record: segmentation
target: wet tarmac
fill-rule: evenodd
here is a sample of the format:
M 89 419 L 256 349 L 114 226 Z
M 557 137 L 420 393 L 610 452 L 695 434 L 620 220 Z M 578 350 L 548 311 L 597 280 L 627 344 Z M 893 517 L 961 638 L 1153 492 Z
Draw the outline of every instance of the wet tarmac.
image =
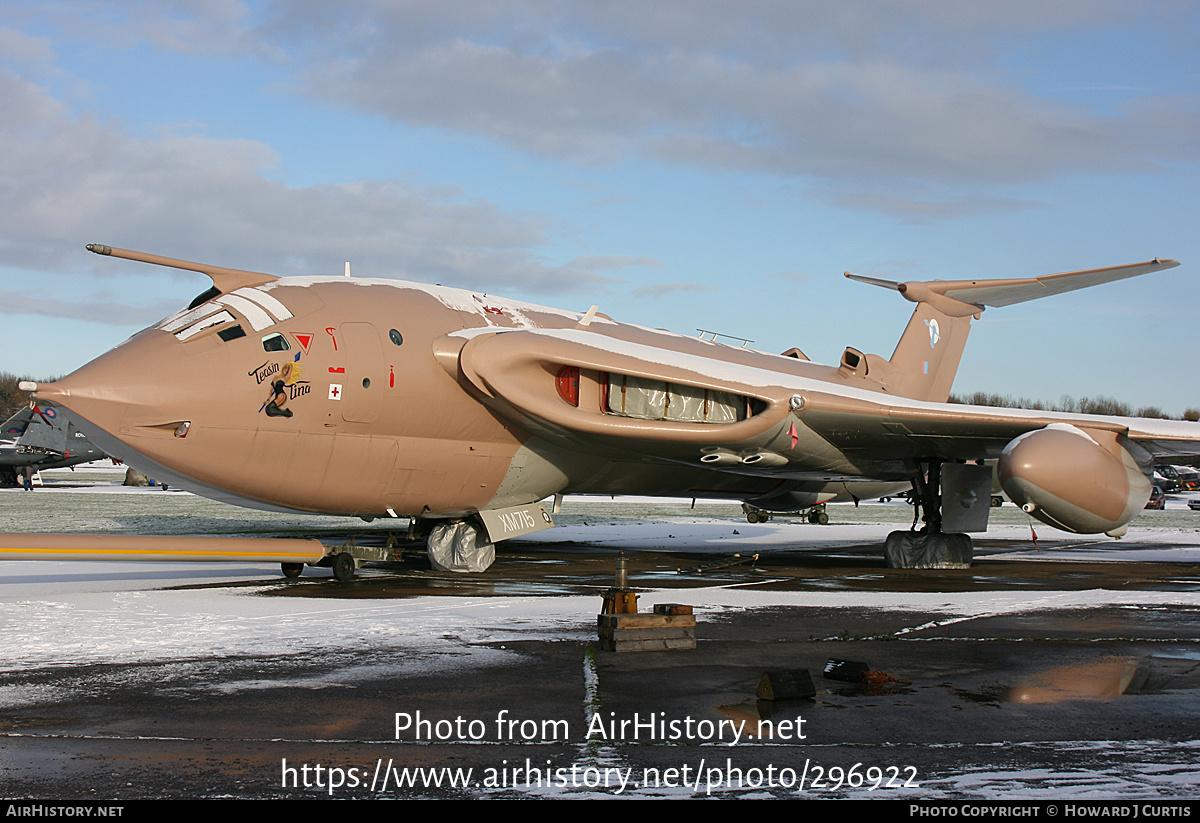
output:
M 0 763 L 5 797 L 117 799 L 172 797 L 634 797 L 1193 798 L 1200 796 L 1200 611 L 1200 565 L 1137 562 L 1137 540 L 1123 544 L 1129 562 L 1092 562 L 1084 552 L 1067 560 L 1035 562 L 1005 555 L 1030 548 L 1027 540 L 977 540 L 978 561 L 969 571 L 886 570 L 878 543 L 844 543 L 831 549 L 761 555 L 755 563 L 715 569 L 713 553 L 642 551 L 629 554 L 631 585 L 643 591 L 643 601 L 695 604 L 697 648 L 689 651 L 614 653 L 597 651 L 595 618 L 602 591 L 611 585 L 616 549 L 548 542 L 503 545 L 494 568 L 478 576 L 432 572 L 417 550 L 400 566 L 366 569 L 350 584 L 334 584 L 320 569 L 288 582 L 271 573 L 176 587 L 155 579 L 143 586 L 184 601 L 218 589 L 253 621 L 257 609 L 284 605 L 327 610 L 274 653 L 179 654 L 56 666 L 42 661 L 4 671 L 0 692 Z M 488 624 L 503 640 L 483 638 L 469 625 L 428 618 L 438 642 L 415 646 L 362 642 L 363 622 L 346 630 L 337 610 L 398 602 L 422 603 L 409 621 L 467 602 L 472 620 Z M 763 673 L 807 669 L 817 693 L 811 699 L 769 702 L 755 698 Z M 880 674 L 869 688 L 822 677 L 829 659 L 861 661 Z M 1078 538 L 1041 541 L 1044 550 L 1078 545 Z M 140 601 L 131 596 L 118 603 L 137 621 Z M 547 604 L 558 604 L 554 619 L 534 619 Z M 5 636 L 20 644 L 22 627 L 9 623 Z

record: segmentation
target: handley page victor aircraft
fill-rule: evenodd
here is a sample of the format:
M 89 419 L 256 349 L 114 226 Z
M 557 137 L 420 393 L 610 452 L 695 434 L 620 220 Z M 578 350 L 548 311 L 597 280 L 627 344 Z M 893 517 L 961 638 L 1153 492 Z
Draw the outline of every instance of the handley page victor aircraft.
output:
M 1119 535 L 1147 501 L 1154 459 L 1200 452 L 1200 424 L 974 407 L 946 403 L 972 320 L 989 307 L 1000 307 L 1173 267 L 1169 259 L 1027 279 L 895 282 L 850 275 L 853 279 L 896 291 L 917 306 L 890 360 L 847 347 L 837 367 L 811 363 L 797 348 L 778 356 L 618 322 L 592 308 L 584 313 L 555 310 L 467 291 L 395 281 L 336 277 L 279 277 L 92 245 L 92 252 L 205 273 L 214 283 L 188 306 L 55 383 L 23 385 L 39 405 L 64 406 L 100 448 L 149 475 L 209 497 L 254 508 L 360 516 L 413 518 L 415 530 L 429 534 L 431 558 L 449 568 L 486 569 L 492 542 L 552 526 L 552 512 L 538 502 L 563 493 L 733 498 L 765 510 L 788 511 L 825 501 L 879 496 L 912 485 L 923 517 L 923 529 L 890 534 L 885 548 L 892 565 L 964 565 L 970 562 L 969 532 L 985 530 L 993 459 L 1007 495 L 1036 518 L 1067 531 Z M 2 543 L 6 556 L 272 558 L 297 575 L 303 562 L 331 564 L 338 578 L 350 577 L 363 555 L 304 542 L 244 541 L 194 546 L 167 538 L 42 541 L 8 534 Z

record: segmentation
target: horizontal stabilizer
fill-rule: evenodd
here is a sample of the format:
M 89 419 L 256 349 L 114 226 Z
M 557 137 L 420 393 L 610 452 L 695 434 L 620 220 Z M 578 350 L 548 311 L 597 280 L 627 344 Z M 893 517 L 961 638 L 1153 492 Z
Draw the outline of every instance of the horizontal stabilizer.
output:
M 1054 274 L 1031 278 L 945 281 L 941 280 L 897 282 L 846 273 L 846 277 L 860 282 L 897 290 L 908 300 L 919 303 L 928 303 L 949 316 L 962 317 L 978 313 L 987 307 L 1002 307 L 1175 267 L 1179 261 L 1155 259 L 1147 262 L 1089 270 Z

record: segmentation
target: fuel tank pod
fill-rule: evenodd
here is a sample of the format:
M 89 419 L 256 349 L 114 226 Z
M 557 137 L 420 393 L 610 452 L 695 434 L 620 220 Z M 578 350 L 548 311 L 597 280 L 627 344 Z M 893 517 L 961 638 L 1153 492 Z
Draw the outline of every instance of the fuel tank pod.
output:
M 1143 509 L 1152 488 L 1148 475 L 1152 462 L 1151 454 L 1115 432 L 1091 429 L 1085 430 L 1073 425 L 1056 423 L 1017 437 L 1006 446 L 998 464 L 999 479 L 1006 494 L 1032 516 L 1059 529 L 1081 534 L 1104 533 L 1117 537 L 1124 533 L 1126 524 Z

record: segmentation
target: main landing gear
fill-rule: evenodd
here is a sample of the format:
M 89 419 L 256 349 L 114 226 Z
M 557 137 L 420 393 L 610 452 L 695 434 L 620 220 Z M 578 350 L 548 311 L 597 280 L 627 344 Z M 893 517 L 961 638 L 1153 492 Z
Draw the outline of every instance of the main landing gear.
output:
M 912 499 L 915 505 L 913 525 L 910 531 L 890 532 L 885 543 L 885 556 L 887 565 L 892 568 L 968 568 L 972 565 L 973 551 L 971 539 L 967 534 L 942 532 L 941 460 L 929 459 L 915 462 L 911 468 L 913 487 Z M 918 518 L 924 521 L 924 526 L 917 531 Z
M 494 545 L 489 541 L 486 530 L 472 519 L 457 521 L 440 521 L 431 529 L 427 541 L 427 552 L 432 568 L 438 571 L 461 573 L 474 573 L 486 571 L 495 561 Z

